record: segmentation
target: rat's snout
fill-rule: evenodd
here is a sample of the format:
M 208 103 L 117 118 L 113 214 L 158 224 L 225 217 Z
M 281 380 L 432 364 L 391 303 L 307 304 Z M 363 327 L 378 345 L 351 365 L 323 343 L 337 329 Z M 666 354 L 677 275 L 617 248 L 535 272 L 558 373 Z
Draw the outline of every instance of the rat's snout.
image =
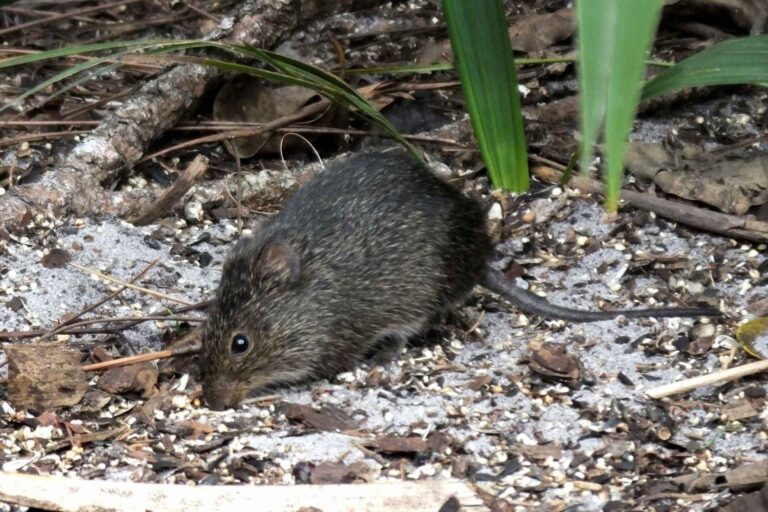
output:
M 224 410 L 236 406 L 241 397 L 238 392 L 236 384 L 219 381 L 206 381 L 203 385 L 203 398 L 210 409 L 215 410 Z

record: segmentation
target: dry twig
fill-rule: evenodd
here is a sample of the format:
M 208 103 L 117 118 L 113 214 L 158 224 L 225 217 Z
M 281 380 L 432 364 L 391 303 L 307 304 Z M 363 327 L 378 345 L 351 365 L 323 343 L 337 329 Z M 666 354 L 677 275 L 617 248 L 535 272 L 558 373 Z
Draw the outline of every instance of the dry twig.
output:
M 646 391 L 646 393 L 650 398 L 658 399 L 693 390 L 708 385 L 717 384 L 730 381 L 767 370 L 768 370 L 768 360 L 761 360 L 736 367 L 723 370 L 657 387 Z
M 656 213 L 661 216 L 682 224 L 718 234 L 760 242 L 768 242 L 768 223 L 744 217 L 735 216 L 697 207 L 687 203 L 665 199 L 651 194 L 627 190 L 622 190 L 621 199 L 638 208 Z M 590 193 L 601 194 L 604 189 L 604 184 L 583 176 L 573 176 L 568 184 Z M 537 167 L 532 170 L 540 178 L 550 183 L 559 183 L 563 174 L 549 167 Z
M 90 268 L 78 265 L 73 263 L 69 263 L 70 266 L 89 273 L 101 279 L 129 288 L 139 291 L 148 295 L 178 303 L 188 306 L 192 306 L 194 303 L 185 299 L 175 297 L 153 290 L 134 285 L 130 283 L 122 281 L 116 278 L 109 276 Z
M 208 167 L 208 158 L 202 155 L 197 155 L 194 159 L 174 182 L 172 186 L 165 191 L 144 213 L 131 222 L 140 226 L 150 224 L 163 216 L 170 211 L 174 204 L 184 196 Z

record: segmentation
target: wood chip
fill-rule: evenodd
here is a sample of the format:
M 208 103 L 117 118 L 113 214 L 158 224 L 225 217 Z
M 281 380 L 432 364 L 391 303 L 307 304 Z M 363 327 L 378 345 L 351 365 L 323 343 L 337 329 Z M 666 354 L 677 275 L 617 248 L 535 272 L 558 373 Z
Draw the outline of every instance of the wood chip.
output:
M 406 437 L 388 436 L 381 436 L 372 441 L 364 444 L 365 446 L 377 452 L 387 454 L 397 454 L 420 453 L 428 451 L 428 443 L 419 436 Z
M 511 452 L 519 454 L 527 458 L 535 460 L 544 460 L 548 458 L 558 459 L 562 454 L 562 449 L 560 445 L 556 444 L 547 444 L 543 445 L 518 445 L 512 448 Z
M 310 480 L 312 484 L 336 484 L 353 482 L 357 476 L 354 471 L 343 463 L 327 462 L 323 462 L 316 465 L 311 471 L 310 476 Z
M 81 370 L 80 365 L 81 353 L 77 350 L 68 348 L 58 343 L 15 345 L 8 344 L 4 345 L 8 362 L 8 399 L 15 408 L 28 408 L 38 411 L 51 410 L 72 406 L 80 402 L 88 387 L 86 373 Z
M 729 404 L 722 409 L 722 413 L 726 416 L 728 420 L 733 421 L 749 418 L 756 416 L 758 413 L 751 400 L 747 399 L 741 399 L 736 401 L 733 403 Z
M 331 415 L 325 412 L 321 412 L 315 411 L 312 407 L 301 404 L 290 404 L 285 412 L 286 418 L 292 421 L 303 423 L 308 427 L 324 431 L 341 431 L 353 428 L 348 419 L 349 418 L 341 418 L 337 415 Z

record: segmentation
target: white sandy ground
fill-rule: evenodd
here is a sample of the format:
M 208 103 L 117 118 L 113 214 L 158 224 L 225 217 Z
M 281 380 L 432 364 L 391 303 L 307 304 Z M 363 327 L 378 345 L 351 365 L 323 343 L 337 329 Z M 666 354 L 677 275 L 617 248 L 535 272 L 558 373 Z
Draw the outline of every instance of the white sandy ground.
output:
M 363 369 L 341 376 L 337 381 L 284 392 L 284 401 L 334 405 L 361 422 L 359 427 L 376 434 L 426 434 L 437 429 L 447 432 L 487 471 L 495 474 L 505 464 L 510 444 L 523 445 L 551 440 L 563 446 L 562 457 L 543 462 L 550 480 L 542 494 L 525 493 L 541 482 L 537 466 L 524 459 L 522 468 L 500 480 L 510 496 L 542 503 L 542 510 L 558 499 L 583 504 L 581 510 L 598 511 L 608 499 L 622 499 L 622 487 L 611 483 L 598 492 L 576 489 L 570 482 L 583 474 L 571 464 L 576 451 L 589 456 L 607 447 L 610 453 L 630 454 L 639 447 L 631 442 L 612 442 L 610 434 L 615 426 L 587 420 L 572 403 L 573 398 L 604 411 L 616 402 L 633 412 L 648 408 L 642 389 L 683 378 L 688 367 L 703 373 L 720 367 L 717 355 L 730 345 L 732 333 L 724 330 L 707 356 L 683 358 L 684 363 L 668 366 L 676 356 L 671 340 L 691 327 L 693 320 L 667 319 L 571 325 L 547 322 L 538 328 L 511 310 L 485 313 L 467 343 L 455 339 L 443 345 L 458 354 L 449 369 L 431 372 L 444 349 L 438 346 L 410 349 L 385 369 L 394 383 L 407 371 L 410 385 L 391 390 L 366 387 Z M 154 259 L 161 260 L 140 283 L 195 302 L 207 298 L 214 289 L 228 245 L 214 246 L 204 243 L 194 248 L 214 255 L 213 265 L 203 269 L 169 253 L 170 245 L 163 243 L 158 251 L 149 247 L 143 238 L 157 227 L 138 228 L 117 220 L 85 221 L 80 228 L 58 228 L 58 245 L 73 254 L 73 263 L 98 269 L 125 281 Z M 20 242 L 0 256 L 0 294 L 0 329 L 17 330 L 50 326 L 64 314 L 77 311 L 115 288 L 75 268 L 49 269 L 41 266 L 42 249 Z M 364 461 L 377 473 L 383 466 L 359 446 L 360 438 L 338 433 L 322 432 L 296 436 L 294 430 L 263 422 L 273 416 L 274 406 L 256 406 L 218 413 L 190 406 L 181 396 L 178 407 L 166 420 L 171 423 L 191 419 L 216 425 L 224 433 L 234 423 L 252 425 L 252 432 L 237 437 L 228 447 L 231 455 L 269 457 L 288 471 L 282 481 L 292 482 L 290 468 L 299 461 Z M 598 298 L 622 297 L 622 290 L 614 291 L 605 285 L 621 274 L 623 256 L 629 249 L 611 244 L 574 262 L 567 274 L 542 268 L 530 268 L 545 289 L 587 282 L 576 297 L 566 290 L 549 294 L 550 301 L 590 308 Z M 533 394 L 528 386 L 531 369 L 519 363 L 531 344 L 544 341 L 565 343 L 597 381 L 593 386 L 574 390 L 560 384 L 538 384 Z M 714 437 L 706 457 L 685 461 L 693 468 L 720 471 L 765 457 L 768 416 L 763 411 L 759 429 L 730 431 Z M 701 234 L 685 239 L 650 225 L 641 237 L 644 251 L 663 244 L 665 253 L 681 253 L 704 263 L 709 245 L 727 246 L 727 257 L 735 262 L 766 258 L 756 247 Z M 579 220 L 549 223 L 550 236 L 562 238 L 567 227 L 591 238 L 604 239 L 612 226 L 604 223 L 599 205 L 578 201 L 571 216 Z M 768 287 L 752 288 L 746 275 L 717 286 L 729 312 L 738 314 L 751 300 L 768 295 Z M 101 315 L 147 314 L 163 302 L 130 290 L 97 312 Z M 692 433 L 709 439 L 713 428 L 700 426 L 714 414 L 694 409 L 673 438 L 684 443 Z M 653 341 L 665 332 L 669 354 L 648 357 L 641 349 L 613 341 L 622 335 L 634 340 L 648 334 Z M 227 242 L 238 236 L 231 224 L 184 227 L 178 236 L 188 244 L 206 231 Z M 158 348 L 159 326 L 151 322 L 125 333 L 133 349 Z M 491 374 L 505 391 L 519 392 L 485 395 L 467 388 L 467 383 L 481 374 Z M 437 462 L 408 468 L 408 478 L 428 478 L 451 474 L 449 466 Z M 106 467 L 106 479 L 129 479 L 141 460 L 130 466 Z M 66 453 L 59 461 L 62 473 L 71 476 L 86 474 L 87 463 L 70 470 Z M 25 298 L 26 310 L 15 312 L 1 304 L 15 295 Z M 4 465 L 11 470 L 34 457 L 31 453 L 18 453 Z M 106 452 L 113 458 L 120 455 L 105 446 L 86 449 L 78 458 Z M 594 285 L 596 267 L 611 260 L 610 270 Z M 400 472 L 386 468 L 376 478 L 398 478 Z M 637 385 L 629 388 L 615 377 L 621 371 Z M 650 371 L 641 369 L 650 363 L 661 363 L 661 368 Z M 651 287 L 655 279 L 651 274 L 646 283 Z M 468 308 L 469 314 L 478 315 L 477 309 Z M 182 441 L 191 446 L 202 441 Z

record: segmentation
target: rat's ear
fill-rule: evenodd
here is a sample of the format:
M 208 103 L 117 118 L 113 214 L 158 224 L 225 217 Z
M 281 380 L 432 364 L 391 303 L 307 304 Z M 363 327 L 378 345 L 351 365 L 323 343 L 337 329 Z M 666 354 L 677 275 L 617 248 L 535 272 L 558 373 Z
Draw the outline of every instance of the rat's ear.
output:
M 300 259 L 297 253 L 289 245 L 282 243 L 273 243 L 268 245 L 263 249 L 258 262 L 258 270 L 263 278 L 283 283 L 289 284 L 294 282 L 298 279 L 300 272 Z

